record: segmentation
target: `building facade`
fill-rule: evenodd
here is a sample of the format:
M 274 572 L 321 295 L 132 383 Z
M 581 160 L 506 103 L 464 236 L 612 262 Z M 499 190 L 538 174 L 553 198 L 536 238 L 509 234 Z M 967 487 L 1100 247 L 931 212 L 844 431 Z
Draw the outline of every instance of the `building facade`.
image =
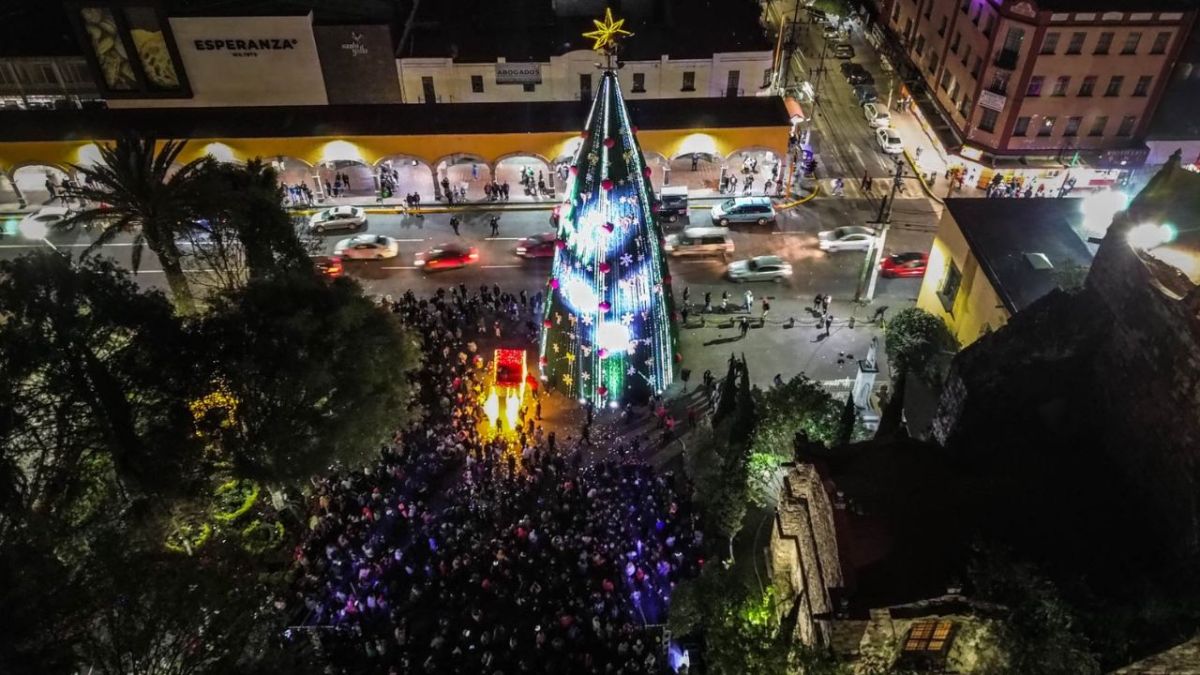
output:
M 1174 63 L 1194 23 L 1196 12 L 1172 1 L 1097 0 L 1091 3 L 1051 0 L 883 0 L 879 18 L 892 31 L 955 133 L 964 158 L 990 160 L 1011 157 L 1038 157 L 1067 162 L 1078 152 L 1097 158 L 1092 163 L 1122 166 L 1142 161 L 1145 156 L 1144 135 L 1167 84 Z
M 487 62 L 461 62 L 449 57 L 403 58 L 397 61 L 404 103 L 457 103 L 591 100 L 599 79 L 596 53 L 590 50 L 578 49 L 540 61 L 511 63 L 502 58 Z M 706 98 L 768 95 L 772 80 L 772 51 L 766 50 L 714 54 L 706 58 L 673 59 L 665 54 L 656 60 L 628 60 L 618 72 L 623 92 L 628 99 L 649 98 Z

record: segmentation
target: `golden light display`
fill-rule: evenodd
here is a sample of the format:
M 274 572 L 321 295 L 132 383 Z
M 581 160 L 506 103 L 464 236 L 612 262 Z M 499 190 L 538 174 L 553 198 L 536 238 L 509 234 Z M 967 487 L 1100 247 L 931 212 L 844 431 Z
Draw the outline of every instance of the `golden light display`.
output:
M 630 36 L 634 34 L 623 29 L 624 19 L 614 20 L 611 8 L 606 8 L 604 21 L 593 20 L 596 30 L 583 33 L 583 37 L 589 38 L 594 40 L 593 50 L 599 52 L 605 52 L 615 47 L 617 38 Z

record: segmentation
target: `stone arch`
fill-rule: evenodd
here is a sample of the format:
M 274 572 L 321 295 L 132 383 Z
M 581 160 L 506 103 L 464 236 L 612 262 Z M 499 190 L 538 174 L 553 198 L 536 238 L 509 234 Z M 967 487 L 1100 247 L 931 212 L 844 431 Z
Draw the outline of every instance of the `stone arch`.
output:
M 313 177 L 308 181 L 315 197 L 318 201 L 327 201 L 331 199 L 350 200 L 376 196 L 378 191 L 378 177 L 374 168 L 362 159 L 326 159 L 313 167 Z M 340 181 L 339 177 L 346 182 Z
M 427 161 L 417 156 L 402 154 L 394 154 L 381 157 L 376 164 L 376 170 L 381 176 L 386 171 L 390 173 L 393 184 L 393 198 L 400 198 L 413 192 L 418 194 L 426 201 L 434 196 L 436 180 L 433 166 Z
M 16 188 L 14 183 L 7 172 L 0 171 L 0 206 L 8 206 L 8 205 L 20 207 L 23 200 L 23 196 Z
M 71 179 L 72 175 L 68 167 L 63 167 L 53 164 L 29 162 L 16 165 L 9 174 L 10 180 L 16 191 L 24 200 L 30 206 L 47 203 L 50 198 L 50 193 L 46 183 L 49 178 L 56 187 L 61 186 L 63 181 Z
M 553 199 L 556 187 L 561 181 L 557 181 L 551 162 L 539 154 L 530 152 L 514 152 L 500 156 L 493 165 L 493 174 L 497 183 L 508 183 L 510 187 L 510 199 L 516 200 L 533 199 Z M 522 172 L 526 170 L 532 171 L 532 180 L 528 185 L 522 184 Z M 539 193 L 538 186 L 539 174 L 546 187 L 546 193 Z
M 491 182 L 492 174 L 490 163 L 482 156 L 472 153 L 454 153 L 440 158 L 434 165 L 435 175 L 438 182 L 435 194 L 437 199 L 442 199 L 442 183 L 443 179 L 453 189 L 465 189 L 467 200 L 483 200 L 485 196 L 484 186 Z
M 306 205 L 310 203 L 309 194 L 314 200 L 319 192 L 323 192 L 323 185 L 319 185 L 318 174 L 313 164 L 304 159 L 292 156 L 282 155 L 277 155 L 272 157 L 262 157 L 261 161 L 275 170 L 278 182 L 283 189 L 285 202 L 289 205 Z
M 784 168 L 780 157 L 776 150 L 762 146 L 751 146 L 737 149 L 729 153 L 725 160 L 724 165 L 725 170 L 728 175 L 736 178 L 738 182 L 737 193 L 743 193 L 746 179 L 749 178 L 752 193 L 757 194 L 763 191 L 767 181 L 777 182 L 783 174 Z M 747 160 L 753 160 L 748 166 Z

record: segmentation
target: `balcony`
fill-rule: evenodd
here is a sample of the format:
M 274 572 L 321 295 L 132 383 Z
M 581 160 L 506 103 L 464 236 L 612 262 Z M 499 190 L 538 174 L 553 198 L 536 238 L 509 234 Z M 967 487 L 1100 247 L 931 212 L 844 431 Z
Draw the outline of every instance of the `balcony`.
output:
M 1007 97 L 1007 82 L 1001 83 L 994 82 L 985 87 L 985 90 L 1003 97 Z
M 1019 51 L 1003 49 L 997 53 L 993 63 L 996 67 L 1011 71 L 1015 71 L 1019 57 Z

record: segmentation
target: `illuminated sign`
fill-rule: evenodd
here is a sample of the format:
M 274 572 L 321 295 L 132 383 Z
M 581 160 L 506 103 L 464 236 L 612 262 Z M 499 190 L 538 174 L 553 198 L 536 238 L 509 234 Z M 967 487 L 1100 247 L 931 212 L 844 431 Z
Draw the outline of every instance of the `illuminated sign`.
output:
M 542 84 L 541 63 L 497 63 L 496 67 L 496 84 Z
M 960 151 L 960 155 L 965 158 L 978 161 L 982 156 L 982 152 L 980 149 L 968 146 L 964 146 Z

